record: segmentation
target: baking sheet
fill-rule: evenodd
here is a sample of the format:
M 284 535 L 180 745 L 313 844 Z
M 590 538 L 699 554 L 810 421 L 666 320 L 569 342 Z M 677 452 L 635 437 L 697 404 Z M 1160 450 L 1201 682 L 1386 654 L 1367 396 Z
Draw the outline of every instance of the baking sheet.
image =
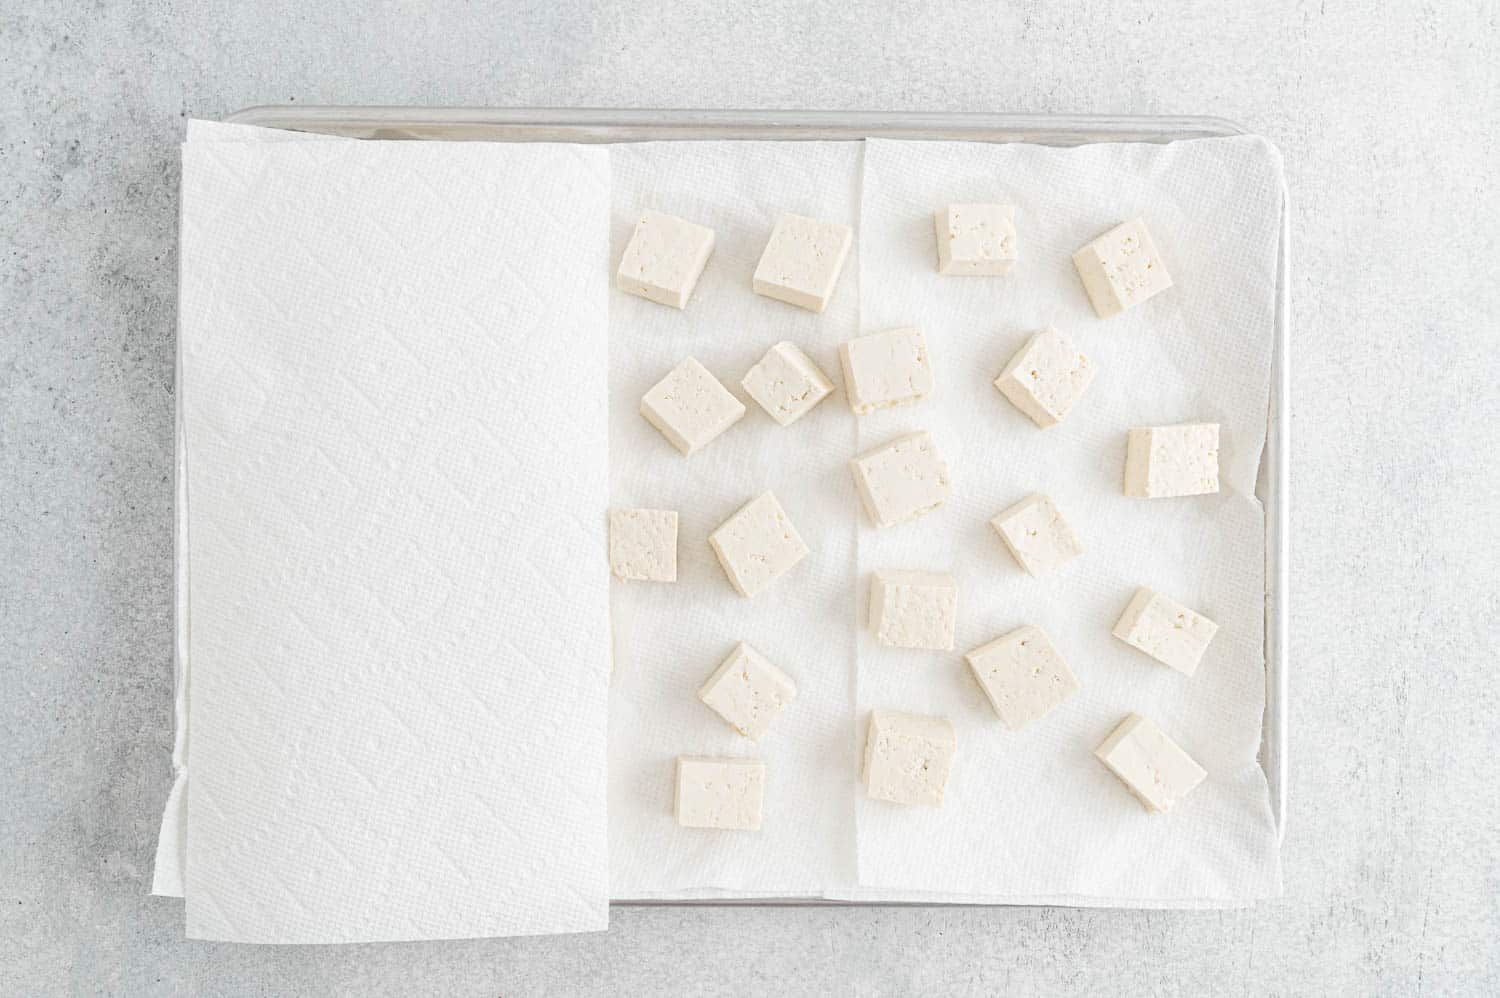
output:
M 1068 146 L 1099 141 L 1158 141 L 1236 133 L 1234 125 L 1212 119 L 1068 118 L 991 115 L 885 115 L 806 112 L 638 112 L 405 109 L 271 108 L 243 112 L 230 120 L 244 123 L 369 137 L 510 140 L 614 141 L 666 138 L 685 141 L 708 138 L 854 139 L 877 136 L 1035 142 Z M 1261 756 L 1279 829 L 1285 817 L 1285 725 L 1284 668 L 1286 419 L 1285 414 L 1286 288 L 1286 244 L 1283 236 L 1281 278 L 1276 294 L 1277 327 L 1267 442 L 1256 493 L 1266 507 L 1266 662 L 1267 704 Z

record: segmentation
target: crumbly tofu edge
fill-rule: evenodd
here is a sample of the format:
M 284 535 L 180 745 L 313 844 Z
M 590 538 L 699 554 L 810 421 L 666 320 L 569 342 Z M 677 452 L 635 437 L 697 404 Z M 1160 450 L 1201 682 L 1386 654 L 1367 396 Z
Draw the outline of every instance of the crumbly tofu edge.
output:
M 811 357 L 790 341 L 781 341 L 771 346 L 741 380 L 741 387 L 767 414 L 781 426 L 789 426 L 807 414 L 836 389 L 833 383 Z M 804 377 L 808 388 L 797 399 L 801 405 L 789 410 L 777 404 L 770 390 L 775 383 L 767 369 L 774 357 Z
M 637 581 L 677 582 L 677 545 L 679 525 L 679 516 L 676 511 L 645 508 L 613 507 L 608 512 L 609 537 L 608 542 L 610 567 L 613 574 L 621 580 Z M 627 539 L 620 533 L 634 530 L 636 523 L 643 518 L 660 519 L 670 532 L 670 540 L 662 573 L 653 574 L 648 570 L 643 572 L 635 569 L 633 560 L 623 557 L 620 549 Z
M 708 541 L 724 573 L 736 591 L 743 597 L 750 598 L 763 591 L 809 554 L 810 550 L 783 507 L 771 491 L 767 490 L 748 501 L 744 504 L 710 533 Z M 791 562 L 780 572 L 768 579 L 764 585 L 753 590 L 747 590 L 743 584 L 738 566 L 732 564 L 730 556 L 720 538 L 720 534 L 732 525 L 755 504 L 768 496 L 784 523 L 787 533 L 785 538 L 797 552 Z
M 856 456 L 849 463 L 862 504 L 871 522 L 876 528 L 884 529 L 917 519 L 941 506 L 951 495 L 951 482 L 948 478 L 948 465 L 938 453 L 929 433 L 924 430 L 904 435 Z M 919 508 L 909 510 L 893 519 L 885 518 L 876 495 L 871 487 L 869 472 L 866 465 L 869 460 L 908 441 L 925 438 L 932 444 L 932 457 L 940 476 L 940 487 L 936 490 L 939 494 L 936 499 Z
M 929 397 L 933 389 L 933 373 L 925 336 L 919 327 L 898 327 L 889 330 L 858 337 L 841 345 L 839 349 L 840 364 L 844 380 L 846 401 L 855 416 L 867 415 L 879 410 L 914 404 Z M 860 391 L 858 373 L 855 368 L 853 348 L 862 341 L 909 332 L 916 340 L 920 361 L 914 374 L 925 375 L 926 386 L 915 386 L 911 393 L 888 398 L 866 399 Z
M 665 213 L 646 208 L 639 216 L 616 271 L 616 287 L 621 291 L 680 310 L 684 309 L 717 243 L 714 229 Z M 643 229 L 653 218 L 660 219 L 670 224 L 684 227 L 697 237 L 693 257 L 688 261 L 681 286 L 675 289 L 648 279 L 642 275 L 627 272 L 631 262 L 640 251 L 639 240 L 643 238 Z
M 1199 764 L 1153 721 L 1137 713 L 1131 713 L 1124 718 L 1095 750 L 1094 754 L 1150 814 L 1161 814 L 1167 812 L 1196 788 L 1207 777 L 1207 772 Z M 1187 785 L 1166 801 L 1165 806 L 1159 807 L 1136 786 L 1129 775 L 1116 766 L 1111 757 L 1122 742 L 1134 735 L 1140 729 L 1160 738 L 1166 750 L 1173 755 L 1175 761 L 1183 763 L 1189 774 Z
M 849 226 L 796 215 L 792 213 L 783 213 L 777 220 L 752 276 L 752 290 L 757 294 L 820 314 L 825 311 L 832 298 L 853 244 L 853 230 Z M 823 287 L 810 292 L 790 287 L 762 276 L 762 271 L 768 264 L 768 256 L 777 244 L 778 231 L 787 219 L 805 222 L 834 228 L 840 238 Z
M 706 446 L 740 420 L 746 413 L 745 406 L 710 371 L 690 355 L 650 387 L 640 400 L 639 412 L 654 428 L 687 458 Z M 664 384 L 680 374 L 685 369 L 691 371 L 695 377 L 706 377 L 717 389 L 726 403 L 724 416 L 715 424 L 706 439 L 696 442 L 687 438 L 679 428 L 673 425 L 665 413 L 657 408 L 653 397 Z
M 946 573 L 924 572 L 905 570 L 877 570 L 871 574 L 869 592 L 868 626 L 877 643 L 890 647 L 909 649 L 948 651 L 953 650 L 957 608 L 957 585 L 953 576 Z M 951 606 L 945 608 L 944 618 L 941 622 L 942 640 L 921 642 L 892 640 L 889 636 L 891 629 L 886 627 L 885 610 L 889 588 L 919 588 L 942 591 L 951 597 Z
M 703 683 L 697 693 L 698 699 L 738 733 L 755 741 L 762 737 L 771 721 L 794 700 L 797 694 L 797 688 L 794 680 L 755 648 L 746 642 L 740 642 Z M 759 729 L 748 729 L 739 725 L 710 700 L 712 695 L 730 671 L 738 665 L 742 656 L 749 660 L 750 666 L 767 677 L 783 696 L 776 710 Z

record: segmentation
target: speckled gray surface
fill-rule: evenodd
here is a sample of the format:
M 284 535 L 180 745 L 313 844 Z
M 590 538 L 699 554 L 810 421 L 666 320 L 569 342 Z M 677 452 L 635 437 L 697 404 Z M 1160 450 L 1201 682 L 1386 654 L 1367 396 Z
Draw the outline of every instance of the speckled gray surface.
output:
M 400 4 L 139 0 L 92 4 L 14 0 L 0 20 L 0 560 L 0 994 L 207 994 L 936 993 L 1058 991 L 1285 994 L 1476 994 L 1500 992 L 1500 641 L 1495 500 L 1500 497 L 1496 244 L 1500 223 L 1500 29 L 1495 5 L 1483 1 L 1410 3 L 1362 21 L 1343 3 L 1202 4 L 1176 17 L 1154 2 L 950 6 L 848 2 L 816 9 L 792 2 L 601 8 L 569 2 L 489 7 L 453 0 Z M 170 781 L 170 484 L 177 148 L 186 115 L 219 117 L 245 105 L 280 102 L 949 109 L 1224 114 L 1281 146 L 1295 209 L 1291 816 L 1285 849 L 1287 896 L 1249 910 L 1209 914 L 1028 909 L 617 909 L 606 935 L 332 948 L 250 948 L 183 942 L 180 904 L 146 896 L 157 819 Z

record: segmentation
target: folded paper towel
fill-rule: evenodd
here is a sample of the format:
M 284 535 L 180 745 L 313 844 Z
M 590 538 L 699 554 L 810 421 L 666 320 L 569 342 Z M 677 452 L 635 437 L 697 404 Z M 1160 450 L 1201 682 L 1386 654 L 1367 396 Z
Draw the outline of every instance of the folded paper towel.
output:
M 558 146 L 223 141 L 184 146 L 180 331 L 188 551 L 184 664 L 191 664 L 185 884 L 190 937 L 262 942 L 327 942 L 501 935 L 601 929 L 607 924 L 604 746 L 608 662 L 606 569 L 601 560 L 606 499 L 605 366 L 608 162 L 604 151 Z M 536 627 L 536 621 L 592 620 L 598 627 Z

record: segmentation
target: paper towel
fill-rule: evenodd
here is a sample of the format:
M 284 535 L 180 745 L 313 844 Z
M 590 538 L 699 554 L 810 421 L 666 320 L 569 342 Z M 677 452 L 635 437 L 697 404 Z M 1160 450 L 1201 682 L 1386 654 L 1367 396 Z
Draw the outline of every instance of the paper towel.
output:
M 748 895 L 813 896 L 854 879 L 853 804 L 858 763 L 853 716 L 855 493 L 845 465 L 855 446 L 856 426 L 840 390 L 790 427 L 781 427 L 741 390 L 740 379 L 773 343 L 790 339 L 838 383 L 837 346 L 858 332 L 858 251 L 852 251 L 828 309 L 819 315 L 751 293 L 751 275 L 779 212 L 856 225 L 861 147 L 858 143 L 703 142 L 626 145 L 612 148 L 611 265 L 619 261 L 639 211 L 651 207 L 715 229 L 717 245 L 684 312 L 610 289 L 610 417 L 611 499 L 614 504 L 679 510 L 679 580 L 674 584 L 613 581 L 614 672 L 610 708 L 610 835 L 612 895 L 618 898 L 692 897 L 700 887 Z M 755 757 L 766 762 L 765 822 L 757 834 L 679 828 L 672 815 L 674 759 L 678 755 Z M 707 544 L 707 534 L 748 500 L 770 488 L 812 552 L 768 589 L 751 599 L 736 595 Z M 641 396 L 685 356 L 694 356 L 748 407 L 743 419 L 692 457 L 684 458 L 637 412 Z M 749 642 L 795 679 L 799 694 L 758 743 L 739 735 L 695 697 L 700 685 L 740 641 Z
M 604 928 L 607 918 L 604 755 L 607 581 L 601 559 L 606 491 L 604 332 L 608 162 L 604 151 L 552 146 L 218 142 L 184 147 L 181 325 L 188 496 L 192 780 L 188 783 L 187 912 L 189 936 L 264 942 L 316 942 L 498 935 Z M 535 623 L 594 620 L 599 626 L 539 626 Z
M 913 324 L 925 329 L 936 378 L 934 397 L 915 406 L 872 414 L 858 423 L 861 449 L 914 429 L 930 430 L 950 467 L 955 492 L 945 506 L 916 522 L 880 532 L 862 525 L 857 546 L 861 594 L 873 569 L 903 568 L 953 572 L 961 591 L 956 653 L 897 652 L 860 636 L 857 690 L 861 725 L 873 706 L 949 716 L 958 728 L 958 758 L 942 810 L 906 809 L 858 797 L 859 893 L 922 891 L 1004 900 L 1137 904 L 1235 903 L 1280 892 L 1277 838 L 1258 753 L 1263 709 L 1263 517 L 1253 491 L 1265 433 L 1279 240 L 1285 199 L 1278 156 L 1262 139 L 1234 138 L 1157 145 L 1107 145 L 1062 149 L 1017 145 L 869 141 L 866 145 L 860 232 L 861 322 L 866 331 Z M 1083 691 L 1020 733 L 1003 728 L 960 655 L 1026 622 L 1044 628 L 1080 679 Z M 1120 487 L 1127 427 L 1187 421 L 1221 423 L 1221 493 L 1163 501 L 1125 498 Z M 1131 710 L 1152 717 L 1209 771 L 1208 779 L 1170 815 L 1149 815 L 1090 753 Z M 1145 217 L 1176 287 L 1115 319 L 1095 319 L 1070 259 L 1072 252 L 1120 221 Z M 1099 374 L 1062 425 L 1042 431 L 1001 396 L 990 382 L 1031 333 L 1048 324 L 1059 326 L 1094 362 Z M 1110 636 L 1110 629 L 1138 584 L 1153 587 L 1217 620 L 1220 630 L 1191 680 L 1157 664 Z M 1004 278 L 950 277 L 936 273 L 932 213 L 948 202 L 1014 203 L 1019 261 Z M 987 520 L 1033 490 L 1051 495 L 1088 550 L 1057 573 L 1032 579 L 1015 564 Z

